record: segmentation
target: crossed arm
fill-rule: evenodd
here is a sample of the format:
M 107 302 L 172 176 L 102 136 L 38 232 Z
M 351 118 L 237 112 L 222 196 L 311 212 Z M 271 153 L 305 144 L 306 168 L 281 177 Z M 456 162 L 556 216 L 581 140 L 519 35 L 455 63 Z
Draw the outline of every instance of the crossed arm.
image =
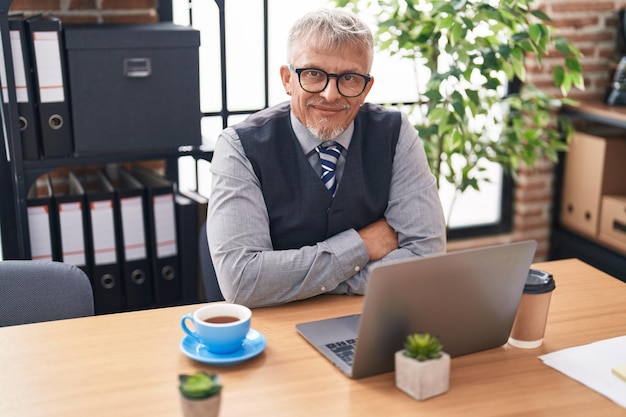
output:
M 422 145 L 414 129 L 405 119 L 396 152 L 388 207 L 384 217 L 360 230 L 349 229 L 314 245 L 295 249 L 277 251 L 273 249 L 269 231 L 269 222 L 260 185 L 234 131 L 225 131 L 218 140 L 211 168 L 213 176 L 212 194 L 209 203 L 207 230 L 210 248 L 220 287 L 226 300 L 254 307 L 279 304 L 311 297 L 323 293 L 364 294 L 369 270 L 376 264 L 386 260 L 428 255 L 445 251 L 445 224 L 434 178 L 430 173 Z

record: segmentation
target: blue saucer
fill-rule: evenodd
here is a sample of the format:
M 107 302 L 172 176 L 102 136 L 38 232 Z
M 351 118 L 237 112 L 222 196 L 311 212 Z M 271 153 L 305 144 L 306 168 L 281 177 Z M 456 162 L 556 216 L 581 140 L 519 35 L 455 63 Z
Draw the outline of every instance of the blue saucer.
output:
M 243 343 L 242 348 L 234 352 L 225 354 L 218 354 L 210 352 L 206 347 L 191 336 L 187 335 L 180 341 L 180 348 L 183 353 L 190 358 L 200 362 L 216 365 L 229 365 L 239 363 L 249 359 L 261 353 L 264 349 L 266 345 L 266 339 L 261 333 L 251 328 Z

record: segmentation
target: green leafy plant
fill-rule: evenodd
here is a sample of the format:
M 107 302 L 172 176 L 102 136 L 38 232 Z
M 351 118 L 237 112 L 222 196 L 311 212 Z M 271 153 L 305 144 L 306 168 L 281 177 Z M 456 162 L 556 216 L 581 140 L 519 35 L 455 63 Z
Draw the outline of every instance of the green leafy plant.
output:
M 335 4 L 369 16 L 375 15 L 378 28 L 375 37 L 377 49 L 411 60 L 428 75 L 418 88 L 418 102 L 408 111 L 425 144 L 430 166 L 437 179 L 441 178 L 453 185 L 457 195 L 470 188 L 479 190 L 481 181 L 488 181 L 484 160 L 500 164 L 505 171 L 513 175 L 522 164 L 532 168 L 542 157 L 557 162 L 559 152 L 566 150 L 573 128 L 559 110 L 564 103 L 575 103 L 566 97 L 573 87 L 584 89 L 579 50 L 565 38 L 553 34 L 549 16 L 539 10 L 532 10 L 530 0 L 334 0 Z M 542 68 L 544 56 L 553 55 L 557 63 L 551 62 L 554 85 L 561 91 L 563 98 L 554 97 L 539 90 L 527 81 L 526 70 L 529 66 Z M 519 92 L 507 91 L 516 83 L 522 84 Z
M 203 399 L 211 397 L 220 393 L 222 388 L 219 376 L 216 374 L 210 374 L 203 371 L 199 371 L 191 375 L 179 375 L 179 390 L 184 397 L 191 399 Z
M 427 333 L 416 333 L 414 334 L 408 335 L 404 346 L 405 350 L 404 355 L 415 359 L 419 361 L 424 361 L 432 359 L 437 359 L 441 357 L 441 352 L 443 347 L 438 338 Z

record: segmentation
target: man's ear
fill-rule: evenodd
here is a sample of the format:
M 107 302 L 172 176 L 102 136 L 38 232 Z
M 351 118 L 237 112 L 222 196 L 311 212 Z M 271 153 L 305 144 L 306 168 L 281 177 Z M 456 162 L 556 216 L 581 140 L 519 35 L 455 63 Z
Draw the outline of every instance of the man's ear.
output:
M 292 73 L 288 66 L 283 64 L 280 68 L 280 74 L 283 85 L 285 90 L 288 95 L 291 95 L 291 82 L 290 84 Z

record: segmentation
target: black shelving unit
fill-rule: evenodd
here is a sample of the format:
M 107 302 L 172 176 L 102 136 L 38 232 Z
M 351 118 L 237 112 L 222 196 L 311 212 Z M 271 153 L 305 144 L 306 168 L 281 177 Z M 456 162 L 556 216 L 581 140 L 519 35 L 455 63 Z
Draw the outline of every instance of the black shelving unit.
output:
M 0 215 L 3 255 L 5 259 L 23 259 L 27 257 L 28 251 L 28 228 L 26 214 L 26 198 L 25 193 L 19 190 L 26 190 L 22 151 L 19 140 L 20 136 L 18 121 L 17 101 L 15 91 L 15 81 L 13 71 L 13 64 L 8 23 L 8 13 L 12 0 L 0 0 L 0 31 L 3 48 L 3 55 L 6 71 L 8 102 L 1 107 L 2 115 L 2 141 L 0 149 L 2 156 L 0 160 L 0 187 L 1 192 Z
M 621 280 L 626 282 L 626 256 L 603 245 L 597 241 L 590 239 L 575 232 L 562 225 L 559 218 L 561 203 L 561 192 L 563 188 L 564 156 L 562 154 L 555 171 L 555 181 L 554 188 L 555 192 L 553 208 L 554 212 L 553 217 L 550 246 L 550 260 L 577 258 Z M 567 115 L 577 122 L 583 130 L 588 127 L 592 129 L 606 129 L 614 131 L 623 131 L 626 141 L 626 108 L 614 108 L 598 103 L 599 104 L 580 107 L 567 107 L 563 110 Z
M 84 156 L 74 155 L 64 158 L 49 158 L 34 160 L 24 160 L 22 152 L 18 119 L 18 109 L 15 91 L 15 80 L 13 72 L 13 63 L 9 30 L 9 10 L 12 0 L 0 0 L 0 32 L 2 37 L 3 55 L 6 71 L 6 90 L 8 94 L 8 102 L 1 106 L 2 132 L 0 167 L 0 219 L 3 259 L 30 259 L 30 248 L 27 212 L 27 192 L 41 175 L 62 168 L 97 166 L 145 161 L 160 160 L 164 162 L 166 176 L 174 182 L 178 182 L 178 159 L 185 156 L 192 156 L 198 159 L 210 160 L 213 152 L 200 146 L 182 146 L 174 151 L 153 150 L 147 149 L 135 152 L 109 152 L 102 154 Z

